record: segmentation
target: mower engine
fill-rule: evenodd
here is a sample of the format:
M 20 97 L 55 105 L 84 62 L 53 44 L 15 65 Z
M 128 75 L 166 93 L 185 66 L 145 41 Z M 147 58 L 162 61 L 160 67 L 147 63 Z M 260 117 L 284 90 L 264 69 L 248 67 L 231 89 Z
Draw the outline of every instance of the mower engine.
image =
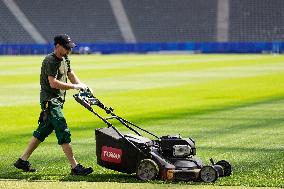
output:
M 172 158 L 175 157 L 179 157 L 179 158 L 183 157 L 187 157 L 191 155 L 196 155 L 196 151 L 195 144 L 194 140 L 192 138 L 188 138 L 184 139 L 179 135 L 173 136 L 168 135 L 166 136 L 162 136 L 160 140 L 160 148 L 161 146 L 160 152 L 166 157 Z
M 188 145 L 174 145 L 173 148 L 173 156 L 176 157 L 186 157 L 192 154 L 192 148 Z

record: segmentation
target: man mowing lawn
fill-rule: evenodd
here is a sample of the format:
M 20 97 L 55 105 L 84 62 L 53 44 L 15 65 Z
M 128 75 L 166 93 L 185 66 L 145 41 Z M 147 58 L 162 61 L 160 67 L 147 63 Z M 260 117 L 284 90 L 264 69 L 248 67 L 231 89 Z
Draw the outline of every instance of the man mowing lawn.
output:
M 54 44 L 55 46 L 54 51 L 46 56 L 42 63 L 40 78 L 40 86 L 41 84 L 40 97 L 41 111 L 38 123 L 39 123 L 38 128 L 35 130 L 28 146 L 19 159 L 14 164 L 15 167 L 27 172 L 35 172 L 37 169 L 32 168 L 28 160 L 32 153 L 47 136 L 54 130 L 59 144 L 62 148 L 67 158 L 71 165 L 71 174 L 76 175 L 88 175 L 94 171 L 91 167 L 86 168 L 77 162 L 73 154 L 71 143 L 71 135 L 62 111 L 65 100 L 66 90 L 73 89 L 84 89 L 88 87 L 85 84 L 81 82 L 74 72 L 71 68 L 68 56 L 75 44 L 73 43 L 68 35 L 64 34 L 65 35 L 58 35 L 54 37 Z M 67 83 L 67 78 L 69 79 L 71 83 Z

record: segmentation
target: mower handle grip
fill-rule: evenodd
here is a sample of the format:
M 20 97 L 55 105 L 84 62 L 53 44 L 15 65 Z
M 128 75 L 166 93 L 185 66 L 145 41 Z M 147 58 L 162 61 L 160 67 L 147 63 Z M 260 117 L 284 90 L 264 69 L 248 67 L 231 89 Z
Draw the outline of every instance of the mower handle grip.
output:
M 76 96 L 77 98 L 81 98 L 82 100 L 84 99 L 90 107 L 93 105 L 95 105 L 99 107 L 104 110 L 108 114 L 110 114 L 115 110 L 111 107 L 109 107 L 109 108 L 104 105 L 100 100 L 93 95 L 92 90 L 88 87 L 85 89 L 80 89 L 79 93 L 75 95 L 74 94 L 74 98 Z M 86 105 L 84 105 L 81 103 L 84 107 Z M 79 100 L 75 98 L 77 101 Z

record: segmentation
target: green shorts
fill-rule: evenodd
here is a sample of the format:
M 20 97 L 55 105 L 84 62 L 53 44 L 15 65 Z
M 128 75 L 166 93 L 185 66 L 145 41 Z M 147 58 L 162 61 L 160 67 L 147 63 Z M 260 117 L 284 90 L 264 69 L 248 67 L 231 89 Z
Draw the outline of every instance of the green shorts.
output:
M 55 130 L 56 135 L 58 142 L 59 145 L 66 143 L 70 143 L 71 141 L 71 135 L 62 111 L 62 106 L 63 104 L 58 101 L 54 100 L 47 102 L 48 105 L 46 109 L 46 113 L 43 119 L 43 113 L 42 111 L 40 116 L 38 128 L 33 132 L 33 136 L 40 140 L 42 143 L 48 135 L 52 133 L 53 130 Z M 42 109 L 44 109 L 43 106 L 46 106 L 42 103 Z

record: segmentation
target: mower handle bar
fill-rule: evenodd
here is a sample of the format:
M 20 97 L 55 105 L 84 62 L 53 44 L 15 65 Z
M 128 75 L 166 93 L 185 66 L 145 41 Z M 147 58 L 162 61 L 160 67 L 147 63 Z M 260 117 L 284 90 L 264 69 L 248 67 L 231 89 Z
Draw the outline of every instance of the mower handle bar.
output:
M 108 127 L 115 127 L 107 120 L 112 119 L 116 119 L 122 124 L 135 133 L 140 136 L 142 136 L 138 131 L 133 128 L 132 127 L 132 126 L 159 139 L 161 139 L 159 137 L 152 133 L 146 130 L 123 118 L 118 116 L 113 112 L 115 110 L 111 107 L 106 107 L 99 99 L 94 96 L 89 88 L 88 88 L 84 90 L 80 89 L 79 93 L 73 95 L 74 99 L 84 107 L 93 113 L 108 125 Z M 92 106 L 95 105 L 102 109 L 107 113 L 105 114 L 110 114 L 111 116 L 105 118 L 101 116 L 96 112 L 94 110 Z

